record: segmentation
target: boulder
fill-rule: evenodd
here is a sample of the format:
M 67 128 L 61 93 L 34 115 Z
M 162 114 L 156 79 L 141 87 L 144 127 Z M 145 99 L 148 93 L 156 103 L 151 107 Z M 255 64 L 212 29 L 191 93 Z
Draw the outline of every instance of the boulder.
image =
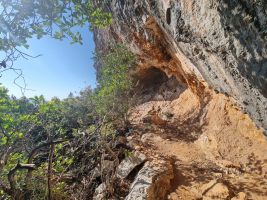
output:
M 112 170 L 114 166 L 114 162 L 112 161 L 107 160 L 103 160 L 101 164 L 102 166 L 102 171 L 104 174 L 111 170 L 111 168 Z M 91 173 L 93 178 L 95 178 L 101 176 L 101 168 L 99 164 L 98 166 L 97 166 L 93 169 Z
M 164 161 L 160 163 L 155 163 L 149 162 L 145 163 L 144 167 L 140 170 L 131 186 L 130 187 L 130 191 L 128 195 L 125 199 L 126 200 L 159 200 L 166 199 L 166 195 L 171 186 L 171 181 L 173 178 L 173 170 L 172 166 L 170 162 Z
M 213 199 L 220 200 L 227 199 L 227 198 L 229 195 L 229 191 L 227 187 L 227 186 L 222 183 L 217 183 L 217 181 L 215 180 L 213 180 L 208 183 L 204 185 L 201 187 L 203 198 L 203 200 L 209 200 Z
M 93 200 L 105 200 L 105 194 L 106 196 L 105 190 L 106 192 L 106 187 L 105 183 L 100 184 L 96 189 L 93 197 Z
M 123 179 L 127 177 L 131 172 L 134 169 L 138 166 L 146 161 L 146 156 L 143 154 L 139 152 L 134 152 L 134 154 L 124 159 L 119 165 L 117 169 L 117 170 L 116 174 L 118 178 Z
M 243 192 L 239 192 L 236 197 L 234 197 L 230 200 L 246 200 L 247 199 L 247 195 Z

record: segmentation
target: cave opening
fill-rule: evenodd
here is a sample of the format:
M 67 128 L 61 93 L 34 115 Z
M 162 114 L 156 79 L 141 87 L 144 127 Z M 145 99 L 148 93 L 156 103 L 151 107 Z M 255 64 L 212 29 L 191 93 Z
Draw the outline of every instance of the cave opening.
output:
M 168 25 L 172 24 L 171 23 L 171 8 L 167 8 L 166 13 L 166 20 Z
M 161 83 L 166 81 L 168 80 L 168 76 L 162 71 L 159 69 L 155 67 L 151 67 L 147 69 L 142 71 L 140 74 L 139 79 L 140 84 L 144 87 L 147 88 L 154 88 L 154 89 L 158 87 Z
M 144 96 L 142 103 L 145 102 L 153 100 L 158 101 L 166 101 L 173 100 L 179 97 L 179 96 L 186 88 L 186 86 L 178 81 L 176 77 L 172 75 L 173 76 L 168 76 L 165 72 L 160 69 L 153 66 L 151 67 L 143 70 L 138 73 L 138 78 L 137 76 L 139 93 L 143 98 Z

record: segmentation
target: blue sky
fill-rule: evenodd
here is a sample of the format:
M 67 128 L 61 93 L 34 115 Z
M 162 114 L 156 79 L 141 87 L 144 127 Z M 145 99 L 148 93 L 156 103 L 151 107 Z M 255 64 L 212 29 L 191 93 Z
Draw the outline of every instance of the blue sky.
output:
M 29 40 L 30 48 L 25 52 L 31 55 L 35 55 L 42 54 L 42 56 L 37 58 L 31 58 L 28 60 L 21 58 L 14 64 L 14 66 L 23 70 L 24 75 L 27 85 L 28 90 L 25 92 L 25 96 L 30 97 L 43 94 L 48 100 L 55 96 L 62 98 L 67 97 L 70 92 L 77 93 L 84 88 L 88 86 L 95 87 L 96 85 L 95 71 L 93 67 L 93 60 L 92 60 L 94 49 L 93 35 L 86 27 L 79 30 L 83 37 L 83 45 L 77 44 L 70 44 L 70 40 L 68 39 L 61 41 L 46 37 L 39 40 L 37 39 L 33 39 Z M 13 82 L 16 77 L 16 73 L 9 71 L 4 73 L 0 79 L 0 83 L 9 89 L 9 94 L 12 94 L 18 97 L 22 96 L 20 89 Z M 22 84 L 20 79 L 18 82 Z

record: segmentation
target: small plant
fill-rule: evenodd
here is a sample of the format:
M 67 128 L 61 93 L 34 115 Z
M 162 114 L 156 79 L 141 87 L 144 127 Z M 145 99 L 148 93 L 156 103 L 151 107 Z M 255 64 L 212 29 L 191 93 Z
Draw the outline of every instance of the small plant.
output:
M 169 119 L 173 117 L 174 115 L 174 114 L 168 111 L 161 113 L 165 116 L 166 116 L 167 119 Z
M 132 157 L 133 156 L 133 152 L 129 150 L 125 150 L 124 154 L 125 156 L 125 158 Z

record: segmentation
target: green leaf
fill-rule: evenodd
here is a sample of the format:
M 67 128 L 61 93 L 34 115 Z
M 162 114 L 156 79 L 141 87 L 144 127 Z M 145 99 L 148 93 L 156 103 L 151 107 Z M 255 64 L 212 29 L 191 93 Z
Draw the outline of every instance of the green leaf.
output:
M 7 144 L 7 137 L 2 137 L 1 140 L 1 145 L 3 145 Z

